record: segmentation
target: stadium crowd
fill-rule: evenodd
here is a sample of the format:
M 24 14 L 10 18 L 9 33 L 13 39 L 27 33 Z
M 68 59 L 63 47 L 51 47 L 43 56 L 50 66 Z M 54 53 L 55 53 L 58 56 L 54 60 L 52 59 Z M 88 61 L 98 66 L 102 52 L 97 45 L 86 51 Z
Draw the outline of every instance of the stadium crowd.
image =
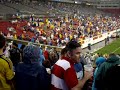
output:
M 114 82 L 110 82 L 111 78 L 113 78 L 109 73 L 111 73 L 108 68 L 113 69 L 110 67 L 115 66 L 113 72 L 115 69 L 119 70 L 119 66 L 117 66 L 120 62 L 120 56 L 112 53 L 110 55 L 104 54 L 106 55 L 100 55 L 99 53 L 93 54 L 89 53 L 89 52 L 85 54 L 81 53 L 80 44 L 76 42 L 78 41 L 73 40 L 69 41 L 65 47 L 59 52 L 52 48 L 50 49 L 46 48 L 42 48 L 39 46 L 34 45 L 30 43 L 28 45 L 24 45 L 20 46 L 16 43 L 14 42 L 6 43 L 4 35 L 0 35 L 0 46 L 1 44 L 0 51 L 0 63 L 1 77 L 0 82 L 1 80 L 0 89 L 3 90 L 61 90 L 59 89 L 67 90 L 71 90 L 72 88 L 76 90 L 113 90 L 114 88 L 118 88 L 119 85 Z M 120 73 L 119 72 L 115 72 L 116 76 Z M 67 62 L 70 62 L 70 67 L 69 65 Z M 117 77 L 117 80 L 119 80 L 119 77 Z M 78 85 L 78 87 L 76 86 L 74 85 Z M 80 49 L 80 50 L 76 50 L 79 49 Z M 68 51 L 70 50 L 71 52 Z M 110 84 L 111 86 L 108 85 Z
M 65 16 L 58 15 L 53 18 L 45 16 L 46 17 L 40 18 L 38 15 L 38 17 L 35 15 L 34 14 L 27 17 L 27 21 L 21 14 L 17 13 L 17 14 L 12 16 L 13 19 L 14 17 L 14 20 L 8 21 L 4 21 L 0 22 L 1 26 L 0 27 L 1 33 L 5 35 L 5 36 L 9 38 L 16 39 L 25 40 L 39 43 L 48 45 L 57 46 L 65 46 L 67 42 L 68 42 L 72 39 L 76 40 L 81 43 L 81 45 L 83 44 L 85 39 L 97 36 L 102 37 L 102 34 L 107 33 L 109 34 L 110 31 L 116 30 L 120 28 L 120 18 L 118 17 L 117 17 L 103 13 L 102 13 L 98 10 L 93 10 L 95 9 L 91 7 L 81 8 L 83 6 L 73 4 L 59 3 L 47 2 L 49 3 L 44 3 L 44 7 L 48 8 L 48 11 L 55 10 L 57 9 L 58 10 L 66 12 L 67 13 L 63 15 Z M 51 14 L 54 14 L 58 11 L 56 11 Z M 92 13 L 89 13 L 90 11 Z M 72 10 L 71 8 L 72 6 Z M 86 13 L 87 11 L 88 13 Z M 96 39 L 95 37 L 94 39 Z
M 51 18 L 41 18 L 35 17 L 31 15 L 29 18 L 29 21 L 23 20 L 24 21 L 19 20 L 15 22 L 1 22 L 1 26 L 2 25 L 0 28 L 2 33 L 8 38 L 24 40 L 35 42 L 48 45 L 57 46 L 63 46 L 72 39 L 76 40 L 82 44 L 83 44 L 85 39 L 97 36 L 101 36 L 102 38 L 102 34 L 107 33 L 109 34 L 110 31 L 117 30 L 120 26 L 120 19 L 115 17 L 108 16 L 104 16 L 100 14 L 97 14 L 93 16 L 91 15 L 81 15 L 79 16 L 75 14 L 74 17 L 67 16 L 65 17 L 59 17 L 55 19 Z
M 67 14 L 63 17 L 58 15 L 57 18 L 52 18 L 48 17 L 40 18 L 34 15 L 30 15 L 27 20 L 18 14 L 12 16 L 16 20 L 6 21 L 1 21 L 0 24 L 0 90 L 117 90 L 119 87 L 119 83 L 115 83 L 120 80 L 119 76 L 119 72 L 120 56 L 115 54 L 114 53 L 102 55 L 98 53 L 93 54 L 88 52 L 82 54 L 81 46 L 84 42 L 85 39 L 93 37 L 100 35 L 102 38 L 102 34 L 112 32 L 110 31 L 116 30 L 120 28 L 120 18 L 112 16 L 105 14 L 95 13 L 97 14 L 88 14 L 83 13 L 81 14 L 73 10 L 80 7 L 74 6 L 67 6 L 66 7 L 64 3 L 60 8 L 58 4 L 53 5 L 53 3 L 49 3 L 45 6 L 51 9 L 57 8 L 61 11 L 67 12 L 71 12 L 72 15 Z M 59 53 L 56 49 L 58 48 L 52 48 L 42 47 L 39 45 L 33 45 L 34 42 L 47 45 L 56 46 L 60 47 L 65 46 Z M 6 38 L 17 39 L 33 42 L 26 45 L 12 41 L 10 42 L 6 42 Z M 74 7 L 71 9 L 69 8 Z M 5 0 L 0 0 L 3 1 Z

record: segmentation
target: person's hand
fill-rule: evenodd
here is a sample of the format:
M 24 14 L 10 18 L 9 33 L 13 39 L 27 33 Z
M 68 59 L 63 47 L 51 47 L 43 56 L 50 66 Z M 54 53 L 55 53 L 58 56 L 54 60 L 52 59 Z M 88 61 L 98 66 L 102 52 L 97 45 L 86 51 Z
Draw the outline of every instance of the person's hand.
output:
M 48 68 L 46 68 L 48 74 L 51 74 L 51 70 Z
M 92 77 L 93 75 L 93 71 L 84 71 L 84 78 L 86 81 Z

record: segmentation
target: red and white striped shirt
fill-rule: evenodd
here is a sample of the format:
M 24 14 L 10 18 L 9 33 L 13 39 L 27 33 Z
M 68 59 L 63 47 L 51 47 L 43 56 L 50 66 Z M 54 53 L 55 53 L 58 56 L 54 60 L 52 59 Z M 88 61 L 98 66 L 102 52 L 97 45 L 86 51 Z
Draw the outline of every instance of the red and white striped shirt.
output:
M 52 84 L 51 90 L 69 90 L 74 87 L 78 84 L 78 81 L 74 67 L 74 63 L 72 62 L 71 61 L 69 58 L 63 57 L 62 59 L 58 60 L 55 64 L 52 69 L 52 75 L 51 78 L 52 76 L 51 82 L 51 86 Z

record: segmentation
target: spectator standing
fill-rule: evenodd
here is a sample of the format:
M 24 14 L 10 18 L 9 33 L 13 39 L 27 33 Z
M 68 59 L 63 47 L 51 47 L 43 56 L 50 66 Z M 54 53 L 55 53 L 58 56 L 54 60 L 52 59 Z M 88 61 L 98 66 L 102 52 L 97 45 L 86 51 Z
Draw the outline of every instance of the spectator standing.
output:
M 109 36 L 107 36 L 107 44 L 109 44 Z
M 21 60 L 20 61 L 21 56 L 21 52 L 19 48 L 18 49 L 18 44 L 15 42 L 13 42 L 12 48 L 9 50 L 10 54 L 10 58 L 13 64 L 14 68 L 14 71 L 17 65 Z
M 96 60 L 96 69 L 95 69 L 93 78 L 94 78 L 92 86 L 92 90 L 97 90 L 97 88 L 95 88 L 95 79 L 97 71 L 101 64 L 105 62 L 107 60 L 103 57 L 98 57 Z
M 6 42 L 5 38 L 3 37 L 5 36 L 0 35 L 0 90 L 13 90 L 13 89 L 10 84 L 10 83 L 7 82 L 11 82 L 12 78 L 13 80 L 14 74 L 14 73 L 12 69 L 13 67 L 12 63 L 7 57 L 6 59 L 4 55 L 3 54 L 3 50 L 5 46 Z
M 40 64 L 42 65 L 45 60 L 45 58 L 43 54 L 43 52 L 41 48 L 39 48 L 40 50 Z
M 80 44 L 75 41 L 71 40 L 73 41 L 68 42 L 68 43 L 65 48 L 67 49 L 67 51 L 65 55 L 66 56 L 62 56 L 61 59 L 58 60 L 55 64 L 52 69 L 51 84 L 51 90 L 82 90 L 83 87 L 86 81 L 92 76 L 92 72 L 85 72 L 85 73 L 84 77 L 80 80 L 77 79 L 77 77 L 74 67 L 74 63 L 78 63 L 80 59 L 81 49 Z
M 83 74 L 84 69 L 83 65 L 80 61 L 80 63 L 74 64 L 74 66 L 77 76 L 78 80 L 81 80 L 83 78 L 84 72 Z
M 105 38 L 105 47 L 107 44 L 107 38 Z
M 26 46 L 23 51 L 23 62 L 18 64 L 18 65 L 16 69 L 16 82 L 17 90 L 49 90 L 50 86 L 49 88 L 50 82 L 50 76 L 47 72 L 45 68 L 41 65 L 40 64 L 40 51 L 39 47 L 38 47 L 31 45 L 30 46 Z
M 120 84 L 118 83 L 120 80 L 120 64 L 117 64 L 117 65 L 110 67 L 109 70 L 107 70 L 105 78 L 105 80 L 104 83 L 105 81 L 106 90 L 118 90 L 120 87 L 119 88 Z
M 117 65 L 115 64 L 120 64 L 120 60 L 116 55 L 112 53 L 113 54 L 110 54 L 108 59 L 105 61 L 107 62 L 105 62 L 101 65 L 97 71 L 95 79 L 95 86 L 97 89 L 98 90 L 106 90 L 106 87 L 104 83 L 106 82 L 104 82 L 107 70 L 109 70 L 109 68 L 112 68 L 110 67 Z

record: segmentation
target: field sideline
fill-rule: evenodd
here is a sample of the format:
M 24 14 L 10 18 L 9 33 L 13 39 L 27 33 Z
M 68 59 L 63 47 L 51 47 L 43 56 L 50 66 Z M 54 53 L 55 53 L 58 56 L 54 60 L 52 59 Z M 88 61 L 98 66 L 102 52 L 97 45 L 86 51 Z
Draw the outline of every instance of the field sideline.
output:
M 111 53 L 120 54 L 120 38 L 117 39 L 108 45 L 95 52 L 95 53 L 99 53 L 103 55 L 104 54 L 110 54 Z

